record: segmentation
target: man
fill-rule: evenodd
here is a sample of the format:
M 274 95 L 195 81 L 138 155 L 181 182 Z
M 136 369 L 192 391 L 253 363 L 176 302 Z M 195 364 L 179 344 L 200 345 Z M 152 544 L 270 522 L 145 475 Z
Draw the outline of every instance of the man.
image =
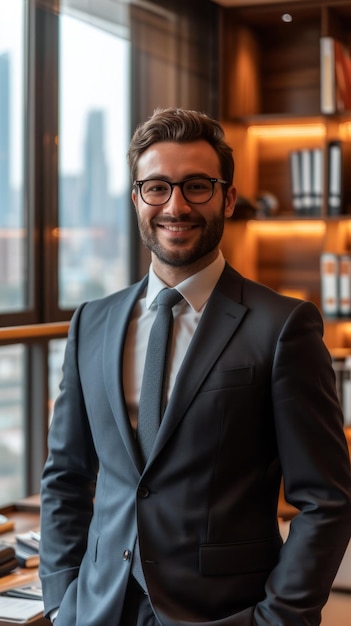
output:
M 148 276 L 136 284 L 110 297 L 81 305 L 73 317 L 66 350 L 63 379 L 49 435 L 49 455 L 42 479 L 42 507 L 41 574 L 46 612 L 60 626 L 188 626 L 192 624 L 219 626 L 316 626 L 351 533 L 351 490 L 350 465 L 330 359 L 322 339 L 322 320 L 314 304 L 282 296 L 243 277 L 225 263 L 219 248 L 225 219 L 233 214 L 236 196 L 232 151 L 225 141 L 219 124 L 204 114 L 180 109 L 157 110 L 135 133 L 128 153 L 133 185 L 132 195 L 142 240 L 151 251 L 152 261 Z M 184 298 L 173 307 L 173 343 L 169 358 L 168 402 L 158 431 L 143 462 L 138 420 L 139 401 L 148 337 L 156 313 L 155 298 L 164 287 L 176 288 Z M 283 547 L 277 523 L 278 492 L 283 474 L 286 501 L 301 511 L 292 521 L 290 535 Z M 140 401 L 140 423 L 144 407 Z

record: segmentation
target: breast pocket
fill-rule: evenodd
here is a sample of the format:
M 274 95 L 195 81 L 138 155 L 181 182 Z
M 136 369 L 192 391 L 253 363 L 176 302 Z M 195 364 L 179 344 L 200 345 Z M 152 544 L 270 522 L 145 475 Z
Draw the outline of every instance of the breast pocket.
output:
M 214 368 L 206 380 L 201 390 L 202 391 L 210 391 L 214 390 L 238 387 L 252 384 L 254 379 L 254 365 L 237 368 L 227 369 Z

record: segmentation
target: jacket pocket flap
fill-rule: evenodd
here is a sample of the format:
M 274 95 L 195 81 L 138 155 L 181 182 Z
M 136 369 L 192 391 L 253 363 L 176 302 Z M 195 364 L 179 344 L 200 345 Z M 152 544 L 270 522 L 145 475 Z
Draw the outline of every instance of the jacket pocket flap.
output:
M 282 542 L 280 535 L 279 535 L 262 540 L 257 540 L 249 542 L 243 542 L 232 544 L 208 544 L 200 546 L 199 562 L 201 575 L 231 575 L 262 571 L 272 569 L 277 563 Z

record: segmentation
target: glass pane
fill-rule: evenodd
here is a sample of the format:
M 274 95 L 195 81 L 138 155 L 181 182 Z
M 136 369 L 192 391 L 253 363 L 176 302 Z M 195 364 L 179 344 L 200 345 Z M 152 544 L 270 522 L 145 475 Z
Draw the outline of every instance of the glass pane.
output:
M 25 261 L 26 239 L 23 200 L 23 163 L 24 145 L 23 141 L 24 81 L 23 56 L 24 52 L 24 0 L 0 0 L 0 286 L 0 312 L 21 310 L 28 304 L 25 300 L 26 265 Z
M 0 505 L 7 504 L 23 496 L 25 491 L 24 476 L 24 401 L 23 395 L 24 385 L 24 363 L 25 349 L 22 345 L 0 347 Z
M 128 222 L 130 189 L 129 174 L 126 161 L 126 154 L 129 141 L 129 43 L 117 35 L 95 25 L 90 16 L 90 23 L 63 13 L 60 17 L 59 63 L 59 308 L 64 309 L 73 308 L 83 300 L 99 297 L 125 286 L 128 281 Z

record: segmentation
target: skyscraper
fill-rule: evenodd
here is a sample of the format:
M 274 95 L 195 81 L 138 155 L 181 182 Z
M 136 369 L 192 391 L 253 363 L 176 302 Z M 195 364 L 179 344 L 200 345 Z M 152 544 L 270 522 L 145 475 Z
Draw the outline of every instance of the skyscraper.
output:
M 104 112 L 100 110 L 91 110 L 88 116 L 86 140 L 84 154 L 84 187 L 82 200 L 83 206 L 82 214 L 85 223 L 90 226 L 104 224 L 106 217 L 107 200 L 108 196 L 107 181 L 107 169 L 104 142 L 105 144 L 104 127 Z

